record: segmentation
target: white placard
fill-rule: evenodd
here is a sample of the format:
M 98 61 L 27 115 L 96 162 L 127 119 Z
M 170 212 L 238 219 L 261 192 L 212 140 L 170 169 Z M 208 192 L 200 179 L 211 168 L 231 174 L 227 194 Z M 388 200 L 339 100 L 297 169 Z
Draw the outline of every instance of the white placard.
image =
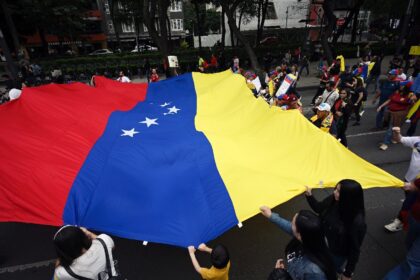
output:
M 169 67 L 174 68 L 178 68 L 179 66 L 178 60 L 177 56 L 168 56 Z
M 286 94 L 289 89 L 294 83 L 296 80 L 296 76 L 295 76 L 292 74 L 288 74 L 284 79 L 281 85 L 277 91 L 276 94 L 277 97 L 283 94 Z

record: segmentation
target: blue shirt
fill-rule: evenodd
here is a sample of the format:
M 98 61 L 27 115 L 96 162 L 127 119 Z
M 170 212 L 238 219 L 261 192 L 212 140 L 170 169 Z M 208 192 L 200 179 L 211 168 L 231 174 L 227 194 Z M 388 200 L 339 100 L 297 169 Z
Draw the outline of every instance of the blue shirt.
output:
M 398 89 L 399 89 L 399 82 L 397 81 L 391 81 L 387 79 L 386 80 L 382 80 L 378 82 L 379 84 L 380 96 L 379 100 L 379 104 L 381 104 L 388 100 L 391 95 Z

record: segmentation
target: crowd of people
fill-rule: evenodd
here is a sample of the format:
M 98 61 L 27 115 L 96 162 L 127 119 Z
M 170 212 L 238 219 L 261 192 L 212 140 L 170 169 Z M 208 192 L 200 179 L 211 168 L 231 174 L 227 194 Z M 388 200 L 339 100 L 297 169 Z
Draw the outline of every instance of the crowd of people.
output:
M 410 166 L 404 180 L 405 199 L 399 212 L 390 224 L 385 225 L 385 229 L 391 232 L 401 231 L 404 227 L 407 231 L 406 241 L 407 255 L 403 263 L 389 272 L 384 279 L 411 279 L 420 273 L 420 137 L 414 136 L 418 119 L 420 118 L 420 59 L 416 60 L 411 74 L 405 73 L 398 58 L 392 59 L 385 79 L 381 76 L 382 56 L 365 56 L 355 65 L 346 65 L 344 56 L 337 56 L 330 66 L 322 65 L 319 70 L 320 78 L 319 87 L 314 93 L 309 109 L 314 112 L 309 119 L 315 126 L 337 138 L 347 148 L 346 133 L 350 120 L 354 119 L 353 126 L 360 126 L 364 112 L 364 106 L 370 94 L 372 104 L 378 103 L 376 109 L 376 129 L 387 129 L 383 141 L 378 148 L 385 152 L 392 143 L 401 143 L 413 150 Z M 284 251 L 284 257 L 276 261 L 273 271 L 267 275 L 269 280 L 291 279 L 295 280 L 352 279 L 358 262 L 363 241 L 367 231 L 363 190 L 359 183 L 350 179 L 342 179 L 335 187 L 333 193 L 321 201 L 317 200 L 308 186 L 304 194 L 311 210 L 299 210 L 290 221 L 275 213 L 267 206 L 260 206 L 261 214 L 292 237 Z M 96 235 L 84 228 L 73 226 L 64 226 L 54 235 L 54 244 L 58 258 L 54 275 L 55 280 L 72 279 L 124 279 L 119 272 L 112 253 L 114 243 L 111 237 L 105 234 Z M 241 67 L 239 58 L 234 57 L 230 67 L 233 73 L 240 74 L 245 77 L 247 85 L 257 98 L 263 98 L 272 106 L 277 106 L 284 110 L 298 110 L 304 114 L 302 99 L 296 87 L 305 71 L 309 75 L 309 61 L 299 50 L 293 55 L 288 51 L 278 65 L 271 64 L 269 52 L 264 58 L 264 72 L 245 71 Z M 205 279 L 228 279 L 231 264 L 228 248 L 220 244 L 212 248 L 200 243 L 197 250 L 210 254 L 212 266 L 208 268 L 202 267 L 195 256 L 197 249 L 193 246 L 187 247 L 194 269 Z M 213 54 L 209 64 L 200 56 L 197 67 L 200 72 L 213 72 L 219 69 L 219 58 Z M 156 70 L 149 67 L 146 75 L 148 82 L 157 82 L 160 78 Z M 124 83 L 132 81 L 120 70 L 117 80 Z M 404 122 L 411 123 L 405 137 L 401 137 L 401 128 Z M 39 72 L 37 67 L 28 67 L 29 76 Z M 19 98 L 20 92 L 13 91 L 10 99 Z M 369 87 L 373 82 L 373 91 L 369 91 Z
M 329 67 L 323 64 L 320 69 L 320 81 L 319 86 L 312 99 L 310 106 L 315 114 L 310 117 L 311 122 L 322 130 L 330 133 L 340 140 L 343 145 L 347 146 L 346 132 L 350 120 L 354 119 L 353 126 L 361 125 L 361 120 L 364 113 L 364 107 L 369 95 L 368 88 L 373 83 L 373 89 L 371 101 L 374 105 L 378 100 L 376 120 L 376 128 L 380 130 L 386 128 L 387 132 L 379 148 L 384 151 L 388 149 L 390 143 L 395 142 L 392 138 L 392 127 L 401 127 L 405 121 L 410 122 L 410 126 L 407 132 L 409 136 L 414 135 L 420 114 L 418 97 L 420 97 L 420 79 L 418 73 L 420 69 L 420 58 L 414 59 L 410 75 L 406 74 L 401 66 L 401 62 L 396 58 L 392 59 L 385 79 L 381 74 L 382 56 L 366 56 L 360 59 L 358 63 L 351 66 L 345 64 L 344 56 L 339 55 Z M 233 59 L 231 69 L 234 73 L 241 74 L 247 79 L 247 83 L 256 97 L 262 97 L 273 106 L 278 106 L 285 110 L 297 109 L 303 112 L 302 107 L 301 97 L 297 90 L 297 85 L 304 69 L 308 63 L 305 56 L 297 61 L 301 66 L 293 62 L 289 64 L 286 55 L 278 66 L 265 65 L 266 71 L 261 74 L 243 70 L 240 66 L 238 57 Z

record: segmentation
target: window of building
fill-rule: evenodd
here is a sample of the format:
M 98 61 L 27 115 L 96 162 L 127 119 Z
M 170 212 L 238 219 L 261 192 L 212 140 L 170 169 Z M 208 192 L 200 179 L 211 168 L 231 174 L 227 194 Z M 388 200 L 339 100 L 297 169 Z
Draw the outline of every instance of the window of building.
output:
M 169 10 L 172 12 L 178 12 L 182 11 L 182 2 L 180 1 L 171 1 L 171 4 Z
M 176 31 L 182 31 L 183 29 L 183 20 L 181 19 L 171 19 L 171 30 Z
M 274 19 L 278 19 L 274 4 L 273 2 L 268 2 L 267 4 L 266 19 L 270 20 Z
M 131 33 L 135 32 L 135 27 L 133 22 L 129 23 L 123 23 L 121 24 L 123 33 Z

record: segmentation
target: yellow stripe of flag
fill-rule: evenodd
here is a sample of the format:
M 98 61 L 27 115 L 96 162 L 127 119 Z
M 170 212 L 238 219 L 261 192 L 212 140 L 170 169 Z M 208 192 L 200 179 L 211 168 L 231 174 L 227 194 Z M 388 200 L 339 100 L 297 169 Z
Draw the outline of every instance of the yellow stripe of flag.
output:
M 258 213 L 260 205 L 276 206 L 303 192 L 305 185 L 316 186 L 321 181 L 327 186 L 333 186 L 343 178 L 356 179 L 364 188 L 380 186 L 403 186 L 402 181 L 357 156 L 346 148 L 330 135 L 318 129 L 296 110 L 284 111 L 277 107 L 271 107 L 261 99 L 255 99 L 246 85 L 244 78 L 229 71 L 216 74 L 209 74 L 192 73 L 197 96 L 197 114 L 195 119 L 196 129 L 203 132 L 211 143 L 214 153 L 216 164 L 233 202 L 238 219 L 243 221 Z

